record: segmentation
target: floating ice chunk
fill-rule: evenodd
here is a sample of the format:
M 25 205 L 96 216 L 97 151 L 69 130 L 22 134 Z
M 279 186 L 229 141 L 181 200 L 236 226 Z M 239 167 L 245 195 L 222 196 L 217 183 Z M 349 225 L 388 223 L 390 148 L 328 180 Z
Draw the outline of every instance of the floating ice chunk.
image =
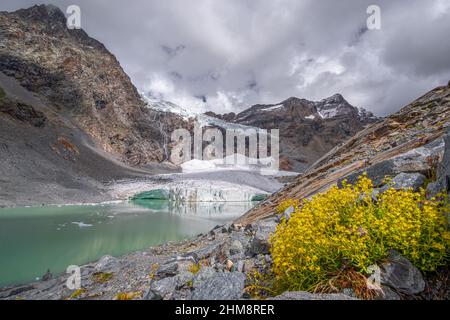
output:
M 90 227 L 94 226 L 92 224 L 88 224 L 81 222 L 72 222 L 72 224 L 75 224 L 79 226 L 81 228 Z

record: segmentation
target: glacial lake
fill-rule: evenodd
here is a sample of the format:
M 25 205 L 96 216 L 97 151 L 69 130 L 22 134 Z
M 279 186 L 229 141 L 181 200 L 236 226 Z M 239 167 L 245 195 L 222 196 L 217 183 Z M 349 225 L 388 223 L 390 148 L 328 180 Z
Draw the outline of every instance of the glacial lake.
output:
M 68 206 L 55 206 L 24 208 L 8 208 L 0 209 L 0 287 L 37 280 L 49 270 L 55 275 L 64 272 L 69 265 L 82 265 L 96 260 L 105 255 L 117 256 L 171 241 L 180 241 L 208 231 L 216 226 L 230 222 L 250 209 L 255 204 L 251 202 L 234 202 L 212 203 L 208 202 L 190 203 L 175 206 L 167 201 L 142 201 L 111 204 Z

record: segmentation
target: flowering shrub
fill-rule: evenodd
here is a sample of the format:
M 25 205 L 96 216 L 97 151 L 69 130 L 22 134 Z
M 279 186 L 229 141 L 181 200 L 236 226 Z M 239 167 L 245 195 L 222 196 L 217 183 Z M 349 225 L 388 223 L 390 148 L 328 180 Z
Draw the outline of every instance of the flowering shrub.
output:
M 330 279 L 331 275 L 341 270 L 350 269 L 365 274 L 369 266 L 386 258 L 389 250 L 394 249 L 398 251 L 423 271 L 431 271 L 447 262 L 450 237 L 447 219 L 448 209 L 447 200 L 443 198 L 427 200 L 424 191 L 416 192 L 409 190 L 396 190 L 391 188 L 380 194 L 374 201 L 372 182 L 364 174 L 354 186 L 344 183 L 342 188 L 334 187 L 324 193 L 315 195 L 311 200 L 303 200 L 301 208 L 297 206 L 289 221 L 283 220 L 271 238 L 273 262 L 273 269 L 278 285 L 285 290 L 313 290 L 319 284 Z M 290 206 L 284 201 L 280 207 L 280 212 Z
M 283 201 L 279 204 L 279 205 L 277 209 L 278 214 L 280 214 L 284 213 L 285 210 L 292 206 L 295 209 L 293 210 L 298 210 L 299 206 L 299 201 L 296 199 L 288 199 Z

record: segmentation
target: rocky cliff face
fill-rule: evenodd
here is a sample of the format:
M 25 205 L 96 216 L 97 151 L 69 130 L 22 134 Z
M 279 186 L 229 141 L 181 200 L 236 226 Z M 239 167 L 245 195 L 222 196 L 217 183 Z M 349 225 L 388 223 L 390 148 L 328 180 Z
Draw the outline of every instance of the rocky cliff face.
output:
M 288 170 L 303 171 L 310 165 L 324 154 L 362 129 L 368 124 L 379 120 L 373 114 L 363 109 L 354 107 L 347 102 L 341 95 L 337 94 L 318 102 L 292 97 L 278 104 L 268 105 L 256 105 L 238 114 L 231 113 L 223 115 L 219 115 L 209 112 L 208 116 L 215 117 L 233 123 L 266 129 L 280 129 L 280 136 L 281 164 L 283 169 Z
M 83 30 L 67 30 L 63 13 L 55 7 L 42 5 L 10 13 L 0 12 L 0 161 L 0 206 L 12 206 L 60 203 L 98 202 L 111 199 L 104 184 L 117 179 L 138 177 L 174 170 L 171 166 L 154 164 L 168 159 L 168 136 L 173 128 L 188 125 L 181 116 L 149 108 L 143 101 L 116 59 L 102 44 L 91 38 Z
M 167 158 L 164 146 L 166 140 L 165 133 L 170 131 L 170 127 L 183 125 L 183 120 L 176 115 L 158 112 L 147 108 L 129 78 L 124 72 L 116 58 L 99 42 L 91 38 L 82 30 L 69 30 L 66 26 L 66 17 L 57 7 L 40 5 L 10 13 L 0 12 L 0 69 L 5 75 L 16 79 L 26 89 L 34 93 L 57 113 L 68 118 L 85 132 L 102 149 L 117 156 L 123 161 L 132 165 L 143 165 L 152 161 L 160 162 Z
M 444 154 L 444 150 L 449 148 L 448 137 L 444 139 L 444 135 L 450 130 L 450 82 L 449 85 L 436 88 L 390 116 L 365 128 L 341 145 L 337 146 L 317 161 L 303 174 L 297 177 L 293 182 L 239 219 L 240 223 L 246 224 L 273 215 L 278 204 L 285 199 L 300 199 L 307 198 L 336 184 L 340 184 L 344 178 L 352 182 L 365 171 L 376 186 L 381 185 L 383 178 L 387 176 L 409 184 L 413 181 L 424 183 L 426 177 L 430 182 L 437 181 L 428 185 L 427 191 L 432 194 L 439 190 L 434 190 L 440 186 L 448 188 L 448 151 Z M 414 182 L 410 187 L 419 187 Z

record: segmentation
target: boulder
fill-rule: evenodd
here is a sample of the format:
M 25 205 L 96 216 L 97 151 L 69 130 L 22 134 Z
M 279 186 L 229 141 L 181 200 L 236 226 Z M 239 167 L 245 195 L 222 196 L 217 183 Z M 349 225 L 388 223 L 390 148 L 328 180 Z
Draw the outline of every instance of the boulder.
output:
M 293 291 L 291 292 L 285 292 L 282 294 L 273 298 L 269 299 L 270 300 L 358 300 L 358 299 L 341 293 L 335 294 L 315 294 L 303 291 Z
M 444 150 L 444 139 L 438 139 L 426 145 L 409 151 L 392 158 L 370 166 L 364 169 L 353 173 L 339 180 L 337 185 L 341 186 L 344 179 L 349 183 L 354 184 L 361 175 L 365 172 L 372 181 L 375 187 L 381 186 L 385 177 L 393 177 L 403 172 L 408 173 L 413 173 L 418 172 L 424 174 L 428 173 L 431 168 L 431 165 L 429 159 L 442 157 Z
M 193 280 L 193 287 L 196 288 L 200 286 L 204 281 L 212 277 L 217 273 L 214 268 L 210 267 L 203 267 L 194 275 Z
M 255 233 L 253 238 L 247 251 L 247 255 L 254 256 L 260 254 L 268 254 L 270 250 L 270 246 L 269 239 L 271 234 L 274 233 L 278 224 L 273 218 L 269 220 L 265 220 L 257 222 L 253 227 Z
M 218 272 L 211 277 L 201 282 L 199 286 L 195 288 L 195 289 L 192 295 L 192 300 L 234 300 L 241 299 L 243 295 L 246 277 L 243 273 L 235 272 L 230 272 L 226 273 L 222 272 Z
M 187 271 L 192 264 L 195 263 L 195 259 L 191 256 L 186 256 L 188 257 L 178 257 L 172 260 L 167 261 L 167 262 L 159 267 L 156 273 L 157 276 L 163 278 L 172 276 L 176 275 L 181 272 L 186 271 Z
M 392 251 L 389 256 L 386 262 L 380 266 L 381 271 L 380 280 L 382 285 L 390 288 L 397 292 L 409 295 L 413 295 L 422 292 L 425 288 L 425 282 L 420 271 L 408 260 L 395 251 Z
M 95 265 L 94 268 L 95 272 L 103 272 L 110 271 L 118 267 L 119 260 L 116 258 L 108 255 L 104 255 Z
M 145 295 L 143 299 L 150 300 L 165 300 L 170 299 L 177 288 L 179 283 L 179 277 L 169 277 L 156 281 L 152 282 L 149 289 Z
M 423 186 L 426 180 L 425 176 L 419 173 L 400 173 L 392 179 L 392 183 L 391 184 L 387 184 L 380 189 L 381 193 L 385 191 L 391 187 L 397 190 L 403 189 L 407 189 L 411 188 L 415 191 L 418 191 L 419 188 Z

